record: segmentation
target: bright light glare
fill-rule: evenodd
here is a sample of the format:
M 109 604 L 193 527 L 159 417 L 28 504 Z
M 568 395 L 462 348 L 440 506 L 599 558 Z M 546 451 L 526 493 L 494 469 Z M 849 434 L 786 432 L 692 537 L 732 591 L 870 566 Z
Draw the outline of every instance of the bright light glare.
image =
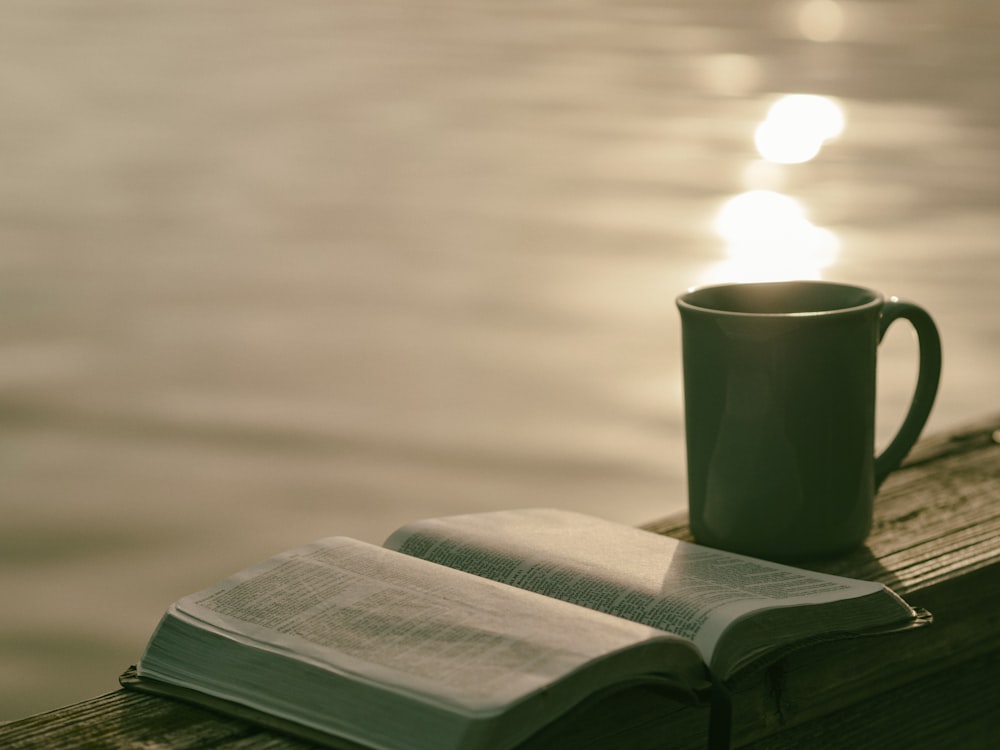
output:
M 839 249 L 839 243 L 835 234 L 810 222 L 801 203 L 788 196 L 768 190 L 753 190 L 733 197 L 722 206 L 714 221 L 714 228 L 727 242 L 728 261 L 712 269 L 704 282 L 729 281 L 760 281 L 820 278 L 821 270 L 834 262 Z
M 815 95 L 796 94 L 784 96 L 773 104 L 764 120 L 755 131 L 755 143 L 761 156 L 771 162 L 782 164 L 794 164 L 806 162 L 816 157 L 825 143 L 837 137 L 843 132 L 845 120 L 842 108 L 830 98 Z
M 724 204 L 717 215 L 714 224 L 716 231 L 725 239 L 732 243 L 740 243 L 746 240 L 757 241 L 778 239 L 786 233 L 790 227 L 798 227 L 807 222 L 801 203 L 790 197 L 770 190 L 753 190 L 733 197 Z

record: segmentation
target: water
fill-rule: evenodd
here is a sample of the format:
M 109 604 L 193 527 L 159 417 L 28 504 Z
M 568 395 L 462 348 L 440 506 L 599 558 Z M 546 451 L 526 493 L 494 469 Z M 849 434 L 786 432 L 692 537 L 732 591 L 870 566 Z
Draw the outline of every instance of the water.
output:
M 683 444 L 676 293 L 716 278 L 814 276 L 860 283 L 919 301 L 935 314 L 945 343 L 945 375 L 930 429 L 944 429 L 997 410 L 1000 138 L 999 7 L 989 2 L 557 2 L 157 2 L 21 0 L 5 3 L 0 34 L 0 442 L 0 719 L 13 718 L 112 690 L 170 601 L 282 548 L 331 533 L 378 541 L 405 520 L 438 514 L 525 505 L 553 505 L 638 523 L 684 506 Z M 803 164 L 776 166 L 761 159 L 753 134 L 785 92 L 827 96 L 844 116 L 844 131 Z M 883 345 L 880 437 L 890 434 L 912 387 L 913 343 L 900 325 Z M 723 205 L 752 189 L 785 196 L 730 223 L 717 221 Z

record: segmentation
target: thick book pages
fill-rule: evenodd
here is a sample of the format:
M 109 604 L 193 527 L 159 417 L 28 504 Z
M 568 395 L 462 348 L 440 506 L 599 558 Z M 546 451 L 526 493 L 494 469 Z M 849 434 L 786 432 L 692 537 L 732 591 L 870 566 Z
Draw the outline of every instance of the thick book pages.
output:
M 702 657 L 688 640 L 652 628 L 349 539 L 332 538 L 289 551 L 170 606 L 138 665 L 135 682 L 162 683 L 211 697 L 216 706 L 231 703 L 370 748 L 511 748 L 588 696 L 642 680 L 692 698 L 707 685 Z
M 359 744 L 333 734 L 328 731 L 321 730 L 227 699 L 207 694 L 198 689 L 187 688 L 149 678 L 140 678 L 137 672 L 137 668 L 133 665 L 119 676 L 119 683 L 125 688 L 155 695 L 183 700 L 234 718 L 242 719 L 265 729 L 270 729 L 302 739 L 333 750 L 370 750 L 370 746 Z
M 383 548 L 344 538 L 328 538 L 278 555 L 169 606 L 135 670 L 121 679 L 125 685 L 186 698 L 336 747 L 394 750 L 508 750 L 534 737 L 559 738 L 559 722 L 575 714 L 598 729 L 648 725 L 654 717 L 632 715 L 623 694 L 639 689 L 647 708 L 665 698 L 697 703 L 712 694 L 710 741 L 713 750 L 728 744 L 728 691 L 740 675 L 807 643 L 909 628 L 930 621 L 881 584 L 820 574 L 698 546 L 576 513 L 545 508 L 459 516 L 415 522 L 392 534 Z
M 918 612 L 883 584 L 823 574 L 704 547 L 586 515 L 553 509 L 524 509 L 448 517 L 414 522 L 394 532 L 384 544 L 387 548 L 661 629 L 689 639 L 697 646 L 716 676 L 726 681 L 739 672 L 805 643 L 917 626 L 929 621 L 925 613 Z
M 565 713 L 546 723 L 542 729 L 517 746 L 518 750 L 604 750 L 610 748 L 648 746 L 650 741 L 658 743 L 663 733 L 659 728 L 665 715 L 682 708 L 691 701 L 686 694 L 679 694 L 675 682 L 644 678 L 633 682 L 611 687 L 589 696 Z M 200 691 L 138 676 L 133 665 L 119 677 L 120 684 L 127 689 L 180 700 L 238 719 L 333 750 L 371 750 L 372 746 L 348 740 L 341 736 L 229 700 L 210 696 Z M 712 745 L 706 750 L 728 750 L 728 738 L 724 738 L 719 744 Z

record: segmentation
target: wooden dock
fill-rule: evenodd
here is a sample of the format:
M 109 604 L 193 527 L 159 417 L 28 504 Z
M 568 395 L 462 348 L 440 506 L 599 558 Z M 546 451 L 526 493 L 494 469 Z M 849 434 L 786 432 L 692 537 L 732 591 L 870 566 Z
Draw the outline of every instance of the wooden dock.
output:
M 1000 419 L 998 415 L 960 430 L 927 438 L 916 447 L 905 466 L 886 482 L 877 501 L 875 528 L 866 547 L 844 558 L 813 566 L 824 571 L 888 583 L 914 605 L 930 610 L 936 618 L 932 627 L 891 635 L 814 645 L 795 652 L 734 686 L 734 747 L 756 750 L 786 748 L 963 748 L 1000 747 L 1000 498 Z M 312 745 L 174 700 L 120 690 L 80 703 L 0 726 L 0 746 L 12 750 L 100 747 L 117 749 L 154 748 L 165 750 L 302 750 Z M 608 713 L 566 720 L 529 743 L 529 747 L 702 748 L 706 743 L 707 707 L 665 706 L 657 721 L 629 724 L 630 717 L 647 715 L 643 702 L 657 698 L 637 692 Z M 688 534 L 683 518 L 671 518 L 648 524 L 649 529 L 681 537 Z M 129 665 L 108 665 L 110 671 Z

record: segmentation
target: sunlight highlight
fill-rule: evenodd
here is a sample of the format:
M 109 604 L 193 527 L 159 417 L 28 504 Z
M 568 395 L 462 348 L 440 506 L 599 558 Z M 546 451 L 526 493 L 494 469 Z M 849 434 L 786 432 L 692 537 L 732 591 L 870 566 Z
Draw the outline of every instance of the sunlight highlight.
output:
M 845 119 L 842 108 L 830 98 L 807 94 L 786 95 L 772 105 L 765 119 L 756 130 L 754 139 L 759 153 L 766 160 L 780 164 L 796 164 L 808 161 L 816 157 L 826 143 L 836 138 L 844 131 Z
M 830 230 L 814 225 L 808 218 L 802 203 L 788 196 L 769 190 L 752 190 L 731 198 L 721 207 L 714 221 L 714 229 L 726 242 L 728 260 L 710 269 L 701 283 L 768 281 L 820 278 L 822 270 L 834 262 L 839 250 L 839 239 Z

